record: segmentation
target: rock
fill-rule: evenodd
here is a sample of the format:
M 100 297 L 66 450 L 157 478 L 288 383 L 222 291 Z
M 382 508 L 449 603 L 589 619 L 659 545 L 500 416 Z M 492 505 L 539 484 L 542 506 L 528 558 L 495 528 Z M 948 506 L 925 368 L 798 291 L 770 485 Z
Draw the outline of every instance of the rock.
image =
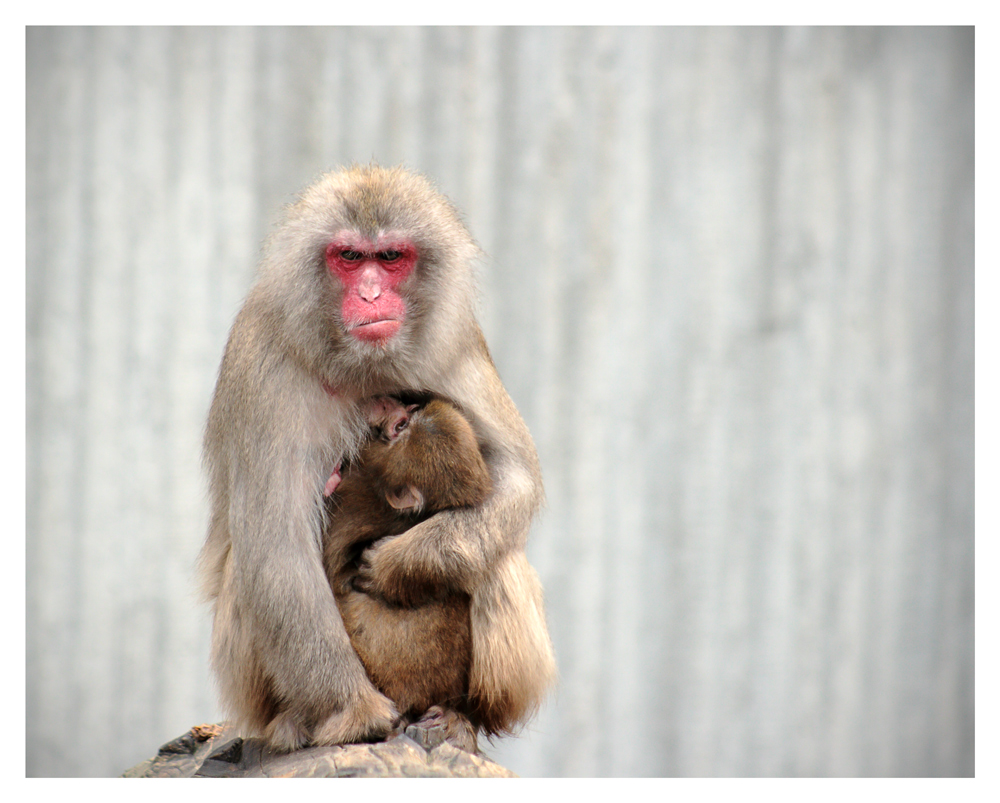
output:
M 196 726 L 187 733 L 161 747 L 157 755 L 126 771 L 122 777 L 404 777 L 516 777 L 513 773 L 482 756 L 459 749 L 432 732 L 410 726 L 402 733 L 384 742 L 312 747 L 288 753 L 273 752 L 259 739 L 243 739 L 223 724 Z

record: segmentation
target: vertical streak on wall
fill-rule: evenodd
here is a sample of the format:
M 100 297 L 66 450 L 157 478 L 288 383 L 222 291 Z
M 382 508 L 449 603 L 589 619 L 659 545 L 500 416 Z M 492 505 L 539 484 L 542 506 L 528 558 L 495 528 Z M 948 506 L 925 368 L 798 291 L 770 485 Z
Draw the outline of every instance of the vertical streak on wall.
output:
M 80 733 L 80 722 L 72 702 L 80 693 L 81 678 L 67 658 L 76 654 L 79 638 L 75 614 L 79 609 L 81 587 L 87 578 L 79 571 L 82 506 L 78 487 L 84 472 L 83 386 L 87 370 L 86 353 L 80 340 L 83 314 L 82 304 L 90 266 L 84 260 L 90 249 L 89 163 L 90 115 L 93 106 L 87 64 L 88 42 L 85 32 L 51 29 L 45 33 L 29 29 L 27 43 L 28 224 L 37 226 L 27 241 L 28 345 L 28 405 L 27 548 L 28 574 L 40 580 L 27 586 L 29 668 L 27 674 L 28 739 L 27 774 L 79 771 L 73 757 L 65 754 L 61 732 Z M 79 137 L 65 138 L 65 130 L 79 131 Z
M 650 637 L 639 614 L 643 607 L 642 589 L 648 587 L 643 562 L 650 541 L 665 534 L 651 531 L 643 509 L 633 503 L 636 488 L 642 487 L 644 473 L 658 474 L 656 464 L 638 460 L 650 420 L 650 401 L 643 392 L 643 378 L 651 373 L 650 356 L 646 341 L 650 322 L 656 318 L 655 304 L 650 291 L 653 268 L 647 233 L 652 191 L 649 163 L 653 147 L 649 136 L 651 107 L 649 63 L 654 37 L 649 29 L 629 29 L 619 43 L 613 79 L 604 91 L 621 99 L 615 115 L 622 132 L 612 139 L 608 165 L 608 216 L 598 224 L 609 239 L 606 255 L 610 271 L 608 315 L 621 325 L 608 327 L 608 394 L 602 414 L 621 406 L 621 426 L 603 433 L 602 453 L 596 460 L 598 482 L 607 482 L 610 509 L 615 512 L 602 548 L 611 590 L 605 612 L 609 649 L 603 653 L 604 673 L 610 688 L 600 715 L 630 723 L 634 733 L 647 734 L 651 728 L 650 713 L 638 672 L 643 641 Z M 602 772 L 641 775 L 644 770 L 642 743 L 615 727 L 604 734 L 603 750 L 608 754 Z M 610 462 L 617 470 L 601 468 Z

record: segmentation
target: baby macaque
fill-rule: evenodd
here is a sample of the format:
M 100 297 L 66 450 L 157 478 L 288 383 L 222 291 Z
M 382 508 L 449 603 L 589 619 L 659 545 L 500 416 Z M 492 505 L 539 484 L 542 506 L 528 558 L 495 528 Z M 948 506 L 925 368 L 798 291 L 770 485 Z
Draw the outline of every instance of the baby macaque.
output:
M 375 594 L 358 590 L 356 582 L 364 551 L 378 539 L 398 535 L 441 510 L 479 505 L 491 491 L 490 475 L 471 425 L 452 404 L 434 397 L 424 405 L 406 404 L 390 397 L 376 397 L 367 408 L 373 434 L 363 447 L 358 460 L 344 468 L 330 500 L 330 520 L 324 536 L 324 563 L 349 639 L 376 688 L 395 703 L 403 724 L 420 720 L 429 724 L 444 724 L 446 737 L 459 746 L 475 752 L 477 729 L 482 726 L 492 733 L 504 729 L 507 723 L 483 722 L 469 696 L 469 670 L 473 659 L 469 595 L 457 589 L 429 586 L 418 589 L 419 603 L 411 608 L 392 603 Z

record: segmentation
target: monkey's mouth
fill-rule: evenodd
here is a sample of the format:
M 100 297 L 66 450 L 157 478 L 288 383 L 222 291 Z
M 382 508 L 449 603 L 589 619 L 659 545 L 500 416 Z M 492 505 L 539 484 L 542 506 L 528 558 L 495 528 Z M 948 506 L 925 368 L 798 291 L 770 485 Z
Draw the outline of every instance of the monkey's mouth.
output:
M 348 332 L 357 339 L 366 342 L 383 343 L 396 335 L 402 326 L 402 322 L 396 319 L 384 319 L 372 321 L 355 323 L 348 326 Z

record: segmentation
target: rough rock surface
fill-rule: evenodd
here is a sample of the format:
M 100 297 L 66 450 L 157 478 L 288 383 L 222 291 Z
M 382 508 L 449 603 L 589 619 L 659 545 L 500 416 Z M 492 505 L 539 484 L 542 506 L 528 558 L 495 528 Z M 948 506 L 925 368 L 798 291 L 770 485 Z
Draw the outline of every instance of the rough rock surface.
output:
M 307 748 L 290 753 L 277 753 L 268 749 L 260 739 L 241 739 L 223 725 L 201 725 L 161 747 L 157 755 L 126 771 L 122 777 L 492 777 L 516 777 L 513 773 L 484 757 L 461 750 L 443 740 L 442 734 L 412 725 L 403 733 L 383 742 Z

